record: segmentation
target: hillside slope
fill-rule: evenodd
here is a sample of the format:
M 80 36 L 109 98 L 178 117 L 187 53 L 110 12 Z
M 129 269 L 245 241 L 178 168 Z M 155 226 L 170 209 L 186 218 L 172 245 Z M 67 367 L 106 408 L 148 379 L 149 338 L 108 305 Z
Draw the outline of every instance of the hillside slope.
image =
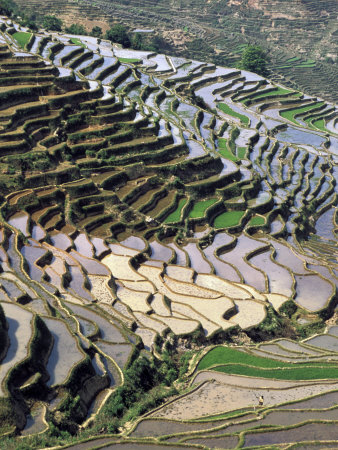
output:
M 0 422 L 0 449 L 44 448 L 93 439 L 82 448 L 199 448 L 297 444 L 312 439 L 321 447 L 338 442 L 336 411 L 338 365 L 337 308 L 338 298 L 337 206 L 338 114 L 336 105 L 294 90 L 247 71 L 159 53 L 129 50 L 97 38 L 27 30 L 6 17 L 0 17 Z
M 333 0 L 293 0 L 289 1 L 279 0 L 268 1 L 240 0 L 233 1 L 213 0 L 206 2 L 199 0 L 183 0 L 172 2 L 157 0 L 140 1 L 136 0 L 119 0 L 112 3 L 105 0 L 81 0 L 77 2 L 62 0 L 59 5 L 50 0 L 41 3 L 37 0 L 17 1 L 24 7 L 30 7 L 35 14 L 47 14 L 54 13 L 62 18 L 66 25 L 79 22 L 90 28 L 98 24 L 105 29 L 107 25 L 115 21 L 121 21 L 129 27 L 140 27 L 152 28 L 163 36 L 172 47 L 172 52 L 188 57 L 216 62 L 226 65 L 233 65 L 238 59 L 244 43 L 257 43 L 265 47 L 271 59 L 272 78 L 281 80 L 290 87 L 297 88 L 330 101 L 337 101 L 338 84 L 337 79 L 337 2 Z M 186 45 L 190 39 L 203 39 L 204 45 Z M 184 37 L 183 30 L 189 34 Z

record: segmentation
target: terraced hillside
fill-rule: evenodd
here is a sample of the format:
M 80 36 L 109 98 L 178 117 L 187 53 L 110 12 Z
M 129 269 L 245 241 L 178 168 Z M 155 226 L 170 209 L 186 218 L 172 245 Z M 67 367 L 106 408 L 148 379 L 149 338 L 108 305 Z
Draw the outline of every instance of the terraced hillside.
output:
M 153 29 L 160 34 L 179 56 L 215 62 L 225 65 L 234 65 L 239 59 L 244 46 L 251 42 L 264 46 L 270 58 L 271 77 L 275 80 L 283 83 L 292 88 L 299 89 L 312 95 L 317 95 L 329 101 L 337 102 L 337 5 L 336 0 L 294 0 L 290 1 L 278 0 L 269 1 L 245 0 L 228 1 L 212 0 L 207 2 L 199 0 L 183 0 L 172 2 L 161 0 L 149 0 L 145 1 L 133 0 L 121 0 L 112 2 L 108 0 L 80 0 L 79 2 L 63 0 L 59 4 L 49 0 L 42 3 L 36 0 L 18 0 L 18 4 L 31 10 L 35 14 L 48 14 L 52 12 L 61 17 L 67 26 L 78 22 L 89 28 L 98 24 L 105 29 L 113 21 L 120 21 L 129 27 Z
M 0 175 L 1 195 L 0 262 L 0 429 L 5 449 L 18 444 L 11 436 L 18 434 L 33 448 L 66 442 L 75 434 L 79 440 L 94 435 L 88 447 L 147 448 L 151 447 L 224 448 L 280 445 L 313 440 L 330 445 L 337 440 L 335 407 L 337 384 L 337 193 L 338 119 L 335 105 L 274 83 L 255 74 L 188 59 L 123 49 L 95 38 L 74 36 L 43 33 L 29 34 L 22 44 L 21 34 L 30 32 L 1 16 L 0 51 Z M 137 415 L 148 414 L 135 424 L 135 413 L 121 407 L 130 386 L 130 375 L 137 365 L 149 364 L 147 377 L 152 369 L 180 394 L 158 409 L 148 411 L 175 392 L 165 386 L 163 396 L 138 406 Z M 91 429 L 113 407 L 119 422 Z M 258 397 L 264 393 L 264 407 L 257 409 Z M 186 375 L 178 358 L 182 354 L 186 364 Z M 306 339 L 320 329 L 322 334 Z

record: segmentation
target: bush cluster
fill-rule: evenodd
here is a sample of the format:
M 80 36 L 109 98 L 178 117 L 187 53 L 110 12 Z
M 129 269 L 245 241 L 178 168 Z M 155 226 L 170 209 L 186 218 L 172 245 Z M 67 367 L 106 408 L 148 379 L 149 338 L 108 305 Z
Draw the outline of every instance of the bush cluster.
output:
M 117 432 L 119 426 L 126 421 L 132 419 L 161 404 L 165 398 L 176 393 L 176 389 L 172 387 L 168 388 L 178 376 L 178 371 L 169 352 L 166 350 L 162 354 L 163 360 L 159 361 L 154 359 L 149 360 L 144 355 L 136 359 L 124 373 L 125 378 L 122 386 L 118 387 L 103 409 L 100 422 L 105 424 L 105 429 L 110 432 Z

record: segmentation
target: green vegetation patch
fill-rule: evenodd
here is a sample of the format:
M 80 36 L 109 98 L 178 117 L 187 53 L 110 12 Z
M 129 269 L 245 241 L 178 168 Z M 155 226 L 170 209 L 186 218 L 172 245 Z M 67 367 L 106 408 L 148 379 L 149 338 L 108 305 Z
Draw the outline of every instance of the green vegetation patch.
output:
M 240 410 L 231 411 L 229 412 L 216 415 L 207 416 L 203 418 L 199 419 L 191 420 L 191 422 L 195 422 L 200 423 L 198 422 L 204 423 L 213 420 L 219 420 L 227 418 L 231 418 L 244 415 L 248 412 L 251 413 L 250 409 L 238 409 Z
M 249 118 L 246 116 L 237 112 L 236 112 L 227 105 L 228 104 L 222 103 L 220 103 L 217 105 L 220 110 L 226 114 L 239 119 L 243 124 L 248 125 L 249 123 Z
M 14 412 L 12 403 L 10 399 L 2 397 L 1 399 L 0 397 L 0 434 L 3 434 L 7 432 L 12 431 L 16 424 L 16 420 Z
M 78 45 L 84 48 L 86 48 L 86 45 L 78 38 L 73 37 L 73 38 L 70 39 L 70 42 L 76 45 Z
M 227 144 L 227 139 L 223 138 L 220 138 L 218 141 L 219 153 L 225 158 L 235 162 L 239 160 L 238 159 L 231 151 L 228 147 Z
M 303 61 L 298 57 L 288 59 L 284 64 L 275 67 L 278 69 L 282 69 L 295 68 L 309 68 L 314 67 L 316 66 L 316 62 L 314 60 L 310 59 Z
M 300 60 L 300 57 L 299 56 L 295 56 L 286 60 L 287 63 L 295 62 Z
M 285 363 L 278 364 L 280 363 L 275 360 L 261 357 L 257 357 L 249 354 L 244 353 L 229 347 L 218 346 L 209 351 L 200 361 L 197 367 L 197 370 L 204 370 L 216 365 L 235 362 L 237 363 L 248 364 L 259 367 L 267 368 L 276 367 L 280 367 L 284 364 L 289 365 Z
M 263 217 L 259 216 L 254 216 L 250 221 L 248 225 L 251 226 L 257 226 L 264 225 L 265 223 L 265 219 Z
M 178 373 L 177 369 L 168 353 L 164 351 L 163 356 L 163 361 L 159 362 L 155 360 L 149 361 L 146 357 L 142 356 L 134 361 L 124 372 L 124 384 L 116 389 L 105 404 L 96 420 L 95 426 L 91 430 L 91 435 L 98 433 L 104 428 L 107 432 L 116 432 L 122 424 L 133 419 L 158 406 L 168 397 L 177 394 L 175 387 L 169 387 L 177 377 Z
M 295 94 L 300 95 L 299 93 L 288 89 L 278 87 L 276 90 L 271 91 L 267 92 L 263 92 L 259 93 L 258 91 L 257 95 L 250 97 L 250 100 L 255 100 L 267 97 L 274 96 L 278 96 L 288 94 Z M 249 99 L 243 99 L 244 103 Z
M 123 63 L 137 63 L 141 62 L 141 60 L 136 58 L 125 58 L 121 57 L 117 59 L 119 60 L 119 61 Z
M 243 375 L 255 377 L 271 378 L 283 380 L 312 380 L 332 378 L 336 378 L 338 375 L 338 368 L 333 366 L 329 367 L 316 367 L 312 366 L 296 367 L 272 369 L 266 369 L 237 364 L 227 364 L 227 365 L 216 367 L 212 370 L 225 373 Z
M 14 38 L 22 48 L 24 48 L 30 39 L 32 35 L 32 33 L 28 32 L 17 32 L 13 34 L 13 36 Z
M 238 147 L 237 150 L 237 157 L 240 159 L 244 159 L 246 154 L 247 149 L 245 148 L 247 147 Z
M 239 224 L 241 219 L 245 213 L 245 211 L 228 211 L 223 213 L 216 217 L 215 221 L 213 226 L 216 228 L 223 228 L 235 226 Z
M 210 198 L 212 199 L 203 200 L 195 203 L 191 211 L 190 210 L 189 218 L 198 218 L 203 217 L 206 210 L 212 205 L 218 201 L 218 199 L 216 198 Z
M 299 125 L 298 121 L 295 119 L 295 115 L 307 112 L 307 111 L 311 111 L 312 109 L 317 108 L 325 104 L 323 103 L 325 102 L 320 102 L 318 103 L 300 107 L 295 109 L 285 110 L 280 112 L 281 117 L 285 118 L 289 120 L 297 125 Z
M 243 51 L 241 60 L 238 66 L 239 68 L 256 73 L 263 76 L 267 76 L 268 74 L 267 63 L 268 59 L 267 55 L 263 49 L 259 46 L 255 45 L 248 45 Z
M 181 213 L 183 208 L 187 201 L 187 198 L 184 198 L 179 201 L 179 203 L 177 209 L 173 212 L 166 218 L 164 222 L 167 223 L 173 222 L 177 222 L 179 221 L 181 217 Z
M 242 54 L 244 51 L 248 46 L 248 44 L 240 44 L 237 46 L 236 47 L 234 51 L 236 53 Z
M 319 119 L 318 119 L 312 122 L 313 127 L 314 127 L 324 132 L 326 132 L 328 131 L 326 127 L 325 126 L 325 122 L 323 118 Z M 306 121 L 307 123 L 309 122 L 307 121 Z M 311 120 L 310 118 L 309 120 Z M 309 124 L 310 126 L 310 123 Z
M 302 364 L 300 363 L 290 363 L 248 354 L 229 347 L 215 347 L 202 358 L 198 365 L 197 370 L 209 369 L 216 365 L 213 369 L 220 372 L 269 378 L 284 379 L 315 379 L 336 378 L 338 375 L 338 366 L 330 365 L 322 362 Z
M 234 155 L 233 154 L 228 148 L 224 148 L 219 150 L 219 153 L 225 158 L 235 162 L 238 161 L 238 158 Z
M 307 68 L 311 67 L 315 67 L 316 63 L 314 60 L 308 59 L 310 60 L 307 60 L 296 66 L 297 68 L 301 68 L 303 67 Z

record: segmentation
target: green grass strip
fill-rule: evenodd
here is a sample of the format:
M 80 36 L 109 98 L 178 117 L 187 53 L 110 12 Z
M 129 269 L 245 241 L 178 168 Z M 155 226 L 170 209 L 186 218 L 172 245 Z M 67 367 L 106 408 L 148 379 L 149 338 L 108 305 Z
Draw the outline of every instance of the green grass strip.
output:
M 301 64 L 295 67 L 298 68 L 312 68 L 316 66 L 315 62 L 313 63 L 307 63 Z
M 173 212 L 165 219 L 164 223 L 178 222 L 180 220 L 181 216 L 181 212 L 183 208 L 187 201 L 187 198 L 183 198 L 179 201 L 177 209 Z
M 201 201 L 195 203 L 189 215 L 190 218 L 198 218 L 203 217 L 206 210 L 212 205 L 218 201 L 217 197 Z
M 214 228 L 224 228 L 238 225 L 239 224 L 241 219 L 245 213 L 245 211 L 227 211 L 217 216 L 213 224 Z
M 84 48 L 86 48 L 86 45 L 78 38 L 74 38 L 74 37 L 70 39 L 70 42 L 76 45 L 78 45 Z
M 295 115 L 302 113 L 304 113 L 320 106 L 324 105 L 324 102 L 320 102 L 318 103 L 300 107 L 296 109 L 286 110 L 280 112 L 281 117 L 285 118 L 289 120 L 299 126 L 299 122 L 295 119 Z
M 278 66 L 275 68 L 280 69 L 289 69 L 293 66 L 291 65 L 285 65 L 283 66 Z
M 227 144 L 227 139 L 223 138 L 219 138 L 218 141 L 219 153 L 225 158 L 235 162 L 239 160 L 238 159 L 231 151 L 228 147 Z
M 279 69 L 296 68 L 309 68 L 314 67 L 316 66 L 316 62 L 314 60 L 310 59 L 304 60 L 306 61 L 301 61 L 300 57 L 294 57 L 289 59 L 284 63 L 283 63 L 275 68 Z
M 314 130 L 316 130 L 316 129 L 313 125 L 311 121 L 313 120 L 313 117 L 309 117 L 311 118 L 304 119 L 304 121 L 308 126 L 310 128 Z
M 230 108 L 227 104 L 223 103 L 220 103 L 217 105 L 220 110 L 226 114 L 240 119 L 240 120 L 243 124 L 248 125 L 249 123 L 249 118 L 246 116 L 242 114 L 236 112 Z
M 13 34 L 13 37 L 18 43 L 23 49 L 28 42 L 32 35 L 32 33 L 28 32 L 17 32 Z
M 324 132 L 326 132 L 328 131 L 326 127 L 325 126 L 325 122 L 323 118 L 319 119 L 318 119 L 312 122 L 312 125 L 316 128 Z
M 288 89 L 278 87 L 276 90 L 267 92 L 260 92 L 262 93 L 257 92 L 257 95 L 253 96 L 248 99 L 244 99 L 243 101 L 245 102 L 249 100 L 255 100 L 267 97 L 268 96 L 278 96 L 286 94 L 295 94 L 300 95 L 299 93 Z
M 250 221 L 248 225 L 251 226 L 255 226 L 264 225 L 265 223 L 265 219 L 263 217 L 259 216 L 254 216 Z
M 118 60 L 123 63 L 138 63 L 142 60 L 135 58 L 127 58 L 119 57 Z
M 315 63 L 311 63 L 305 64 L 307 63 L 301 63 L 303 64 L 295 65 L 287 65 L 275 67 L 278 69 L 289 69 L 293 67 L 294 68 L 312 68 L 316 66 L 316 64 Z
M 286 60 L 287 63 L 295 62 L 300 60 L 300 57 L 299 56 L 295 56 Z
M 198 365 L 197 370 L 209 369 L 211 366 L 235 363 L 238 364 L 244 364 L 264 369 L 265 368 L 293 368 L 296 366 L 303 367 L 302 363 L 289 363 L 268 358 L 254 355 L 242 352 L 230 347 L 218 346 L 207 353 L 201 360 Z M 326 366 L 331 368 L 333 364 L 329 365 L 322 362 L 318 363 L 312 363 L 311 366 L 317 364 L 322 367 Z M 337 364 L 336 370 L 338 370 L 338 366 Z M 337 372 L 335 376 L 338 376 Z
M 238 147 L 237 150 L 237 157 L 240 159 L 244 159 L 246 154 L 247 148 L 245 147 Z
M 247 366 L 248 365 L 232 364 L 222 365 L 213 369 L 218 372 L 256 377 L 271 378 L 283 380 L 312 380 L 337 378 L 338 374 L 338 367 L 331 366 L 331 367 L 317 367 L 311 366 L 295 367 L 272 369 L 274 368 L 267 369 Z
M 300 65 L 305 66 L 305 65 L 307 66 L 311 64 L 315 64 L 315 60 L 309 59 L 301 63 L 300 64 Z
M 223 156 L 225 158 L 234 162 L 238 161 L 238 158 L 234 155 L 233 154 L 230 150 L 226 148 L 227 149 L 221 149 L 219 150 L 219 154 Z
M 242 416 L 246 413 L 251 413 L 251 411 L 248 407 L 247 409 L 240 409 L 233 411 L 216 415 L 208 416 L 204 418 L 198 419 L 192 419 L 191 422 L 196 423 L 204 423 L 213 420 L 218 420 L 226 418 L 230 418 L 238 416 Z

